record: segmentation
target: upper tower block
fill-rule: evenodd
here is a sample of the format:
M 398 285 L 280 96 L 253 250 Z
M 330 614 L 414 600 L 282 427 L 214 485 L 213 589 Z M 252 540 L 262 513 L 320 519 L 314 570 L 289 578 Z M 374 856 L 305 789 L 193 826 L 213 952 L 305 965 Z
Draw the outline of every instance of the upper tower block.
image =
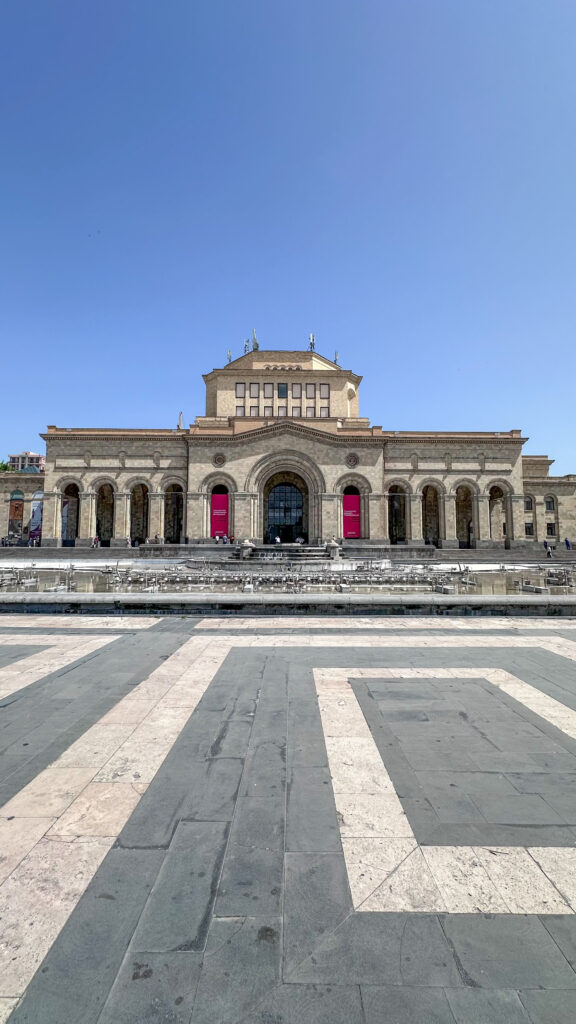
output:
M 362 378 L 314 351 L 283 351 L 258 349 L 247 353 L 220 369 L 216 369 L 203 376 L 206 386 L 206 417 L 246 417 L 324 419 L 354 419 L 359 417 L 358 389 Z

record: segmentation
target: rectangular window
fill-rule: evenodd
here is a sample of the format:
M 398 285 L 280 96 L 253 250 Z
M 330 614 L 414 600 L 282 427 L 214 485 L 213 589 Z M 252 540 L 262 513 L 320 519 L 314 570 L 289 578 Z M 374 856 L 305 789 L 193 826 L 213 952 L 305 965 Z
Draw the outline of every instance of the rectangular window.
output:
M 250 406 L 250 416 L 253 417 L 257 417 L 259 414 L 259 406 L 255 405 L 257 406 Z
M 302 416 L 302 410 L 301 406 L 297 405 L 293 405 L 292 408 L 292 417 L 294 417 L 298 418 Z
M 534 524 L 530 522 L 526 522 L 528 523 L 525 523 L 525 535 L 528 537 L 533 537 L 534 535 Z
M 299 383 L 292 383 L 292 399 L 300 399 L 302 395 L 302 385 Z
M 244 417 L 245 415 L 245 406 L 243 405 L 237 405 L 235 415 L 238 417 Z
M 315 383 L 306 383 L 306 398 L 315 399 L 316 387 Z
M 272 382 L 268 382 L 263 384 L 263 390 L 264 398 L 273 398 L 274 394 L 274 386 Z
M 324 399 L 328 399 L 330 396 L 330 384 L 319 384 L 319 394 L 320 398 Z
M 288 383 L 278 383 L 277 387 L 278 393 L 278 398 L 287 399 L 288 395 Z
M 556 535 L 556 524 L 554 523 L 548 523 L 546 524 L 547 536 L 550 537 L 555 537 Z
M 309 417 L 315 417 L 315 407 L 313 406 L 307 406 L 306 409 L 306 416 Z
M 245 398 L 245 383 L 241 382 L 237 382 L 235 392 L 236 398 Z
M 282 417 L 287 415 L 287 406 L 279 406 L 278 409 L 278 417 Z
M 533 509 L 533 502 L 531 497 L 525 497 L 524 502 L 524 507 L 525 511 L 532 511 Z
M 320 417 L 327 418 L 329 417 L 329 411 L 330 411 L 328 406 L 321 406 L 320 409 Z
M 273 406 L 269 405 L 265 405 L 264 408 L 264 416 L 267 417 L 272 417 L 273 415 Z
M 553 497 L 547 497 L 545 500 L 545 510 L 548 511 L 555 511 L 555 501 Z
M 259 398 L 259 389 L 260 391 L 259 383 L 250 383 L 250 398 Z

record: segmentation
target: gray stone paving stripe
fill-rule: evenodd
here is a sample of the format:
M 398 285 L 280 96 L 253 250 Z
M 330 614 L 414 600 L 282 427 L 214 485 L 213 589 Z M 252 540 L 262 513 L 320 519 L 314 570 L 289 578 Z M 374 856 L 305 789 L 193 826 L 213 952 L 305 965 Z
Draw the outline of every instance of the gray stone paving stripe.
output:
M 204 950 L 212 906 L 215 899 L 221 865 L 227 840 L 228 828 L 227 823 L 182 821 L 177 827 L 131 943 L 131 952 L 191 952 Z
M 289 771 L 288 788 L 286 843 L 286 850 L 290 852 L 305 853 L 341 853 L 342 850 L 329 769 L 321 767 L 295 766 Z
M 189 1024 L 194 1002 L 201 964 L 201 955 L 197 953 L 147 953 L 127 955 L 97 1024 Z
M 466 722 L 481 721 L 479 744 L 486 746 L 484 771 L 471 749 L 474 742 L 474 732 L 459 738 L 457 717 L 435 725 L 431 712 L 425 716 L 425 725 L 415 711 L 387 711 L 386 694 L 392 698 L 392 707 L 402 706 L 402 694 L 408 709 L 426 702 L 451 693 L 435 686 L 436 680 L 375 681 L 355 679 L 351 685 L 418 841 L 421 845 L 496 846 L 516 845 L 574 846 L 573 820 L 576 808 L 568 796 L 565 801 L 565 817 L 541 793 L 523 794 L 505 778 L 499 778 L 499 791 L 494 791 L 494 774 L 517 765 L 519 780 L 542 767 L 534 758 L 538 751 L 526 753 L 526 748 L 538 744 L 559 750 L 566 773 L 576 768 L 572 756 L 561 747 L 573 745 L 574 741 L 511 698 L 498 708 L 501 691 L 486 680 L 476 687 L 473 680 L 461 680 L 465 692 Z M 449 760 L 436 750 L 443 729 L 448 738 Z M 508 707 L 518 724 L 506 731 L 501 724 Z M 492 746 L 495 739 L 506 748 L 517 746 L 517 754 Z M 470 794 L 465 787 L 469 779 L 474 780 Z M 424 744 L 424 749 L 413 749 L 416 743 Z M 455 678 L 450 685 L 457 686 L 459 681 Z M 459 700 L 456 692 L 450 702 Z
M 289 984 L 275 987 L 239 1024 L 365 1024 L 365 1019 L 359 986 L 339 986 L 293 985 Z M 389 1016 L 385 1024 L 390 1024 Z M 424 1024 L 424 1020 L 417 1023 Z
M 285 980 L 314 950 L 319 940 L 326 932 L 334 930 L 353 911 L 345 862 L 342 854 L 318 854 L 286 853 L 284 908 L 284 961 L 283 974 Z
M 32 655 L 40 653 L 41 651 L 49 649 L 48 645 L 44 644 L 33 645 L 0 644 L 0 669 L 4 668 Z M 5 702 L 6 698 L 0 702 L 0 708 Z
M 379 913 L 354 913 L 315 947 L 313 956 L 306 959 L 289 977 L 292 983 L 342 984 L 449 987 L 457 987 L 466 984 L 460 974 L 449 944 L 436 916 L 427 914 Z
M 90 655 L 49 675 L 11 696 L 9 708 L 5 711 L 7 726 L 0 739 L 2 754 L 0 762 L 0 807 L 31 781 L 135 686 L 145 678 L 188 639 L 188 631 L 166 628 L 152 632 L 147 630 L 121 637 Z M 53 712 L 38 724 L 31 721 L 29 730 L 24 728 L 25 719 L 19 714 L 20 702 L 28 709 L 38 699 L 54 704 Z
M 446 994 L 452 1013 L 457 1024 L 483 1024 L 487 1021 L 498 1022 L 505 1024 L 529 1024 L 530 1020 L 520 1000 L 518 993 L 512 990 L 502 989 L 491 990 L 474 988 L 464 989 L 447 989 Z M 549 992 L 549 998 L 554 994 Z M 572 999 L 575 994 L 571 993 Z
M 520 997 L 528 1013 L 531 1024 L 573 1024 L 576 1017 L 576 998 L 574 992 L 566 991 L 538 991 L 531 990 L 520 992 Z
M 235 919 L 236 929 L 230 934 L 229 919 L 213 919 L 210 936 L 212 945 L 211 953 L 205 956 L 190 1024 L 235 1024 L 279 981 L 280 919 L 276 915 Z
M 396 1024 L 455 1024 L 455 1019 L 444 991 L 439 988 L 424 988 L 412 989 L 401 987 L 373 985 L 375 986 L 361 986 L 362 1003 L 364 1008 L 366 1024 L 388 1024 L 392 1021 Z M 499 1018 L 502 1024 L 513 1024 L 514 1018 Z M 485 1024 L 488 1018 L 483 1018 Z M 492 1024 L 496 1024 L 496 1017 Z

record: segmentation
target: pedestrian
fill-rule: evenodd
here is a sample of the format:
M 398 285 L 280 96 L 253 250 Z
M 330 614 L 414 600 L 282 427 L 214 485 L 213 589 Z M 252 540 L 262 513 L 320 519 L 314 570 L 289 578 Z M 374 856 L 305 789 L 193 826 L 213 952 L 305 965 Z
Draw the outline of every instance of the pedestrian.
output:
M 279 535 L 276 535 L 275 538 L 275 543 L 277 544 L 281 544 L 281 539 Z
M 131 542 L 129 537 L 126 538 L 126 542 L 125 546 L 128 548 L 131 547 Z
M 565 545 L 567 550 L 571 550 L 571 543 L 570 541 L 566 536 L 565 541 Z
M 552 559 L 552 551 L 551 547 L 548 546 L 547 549 L 547 557 L 548 559 Z
M 93 539 L 91 547 L 94 549 L 98 547 L 98 538 L 96 535 Z
M 214 539 L 216 545 L 217 544 L 219 543 L 219 535 L 217 534 Z

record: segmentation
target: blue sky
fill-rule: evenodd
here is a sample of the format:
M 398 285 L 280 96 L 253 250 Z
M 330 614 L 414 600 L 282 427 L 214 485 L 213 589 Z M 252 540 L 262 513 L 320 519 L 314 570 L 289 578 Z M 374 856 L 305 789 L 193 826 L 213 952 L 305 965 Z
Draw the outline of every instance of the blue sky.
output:
M 303 348 L 314 331 L 319 351 L 364 375 L 360 412 L 387 429 L 521 429 L 531 438 L 525 450 L 556 457 L 555 473 L 575 472 L 576 5 L 568 0 L 200 0 L 61 0 L 56 4 L 4 0 L 0 17 L 0 94 L 3 155 L 0 164 L 0 328 L 3 353 L 0 398 L 0 456 L 26 448 L 42 450 L 37 434 L 47 425 L 173 427 L 182 408 L 186 424 L 203 411 L 202 373 L 225 363 L 228 348 L 237 356 L 254 326 L 263 348 Z

